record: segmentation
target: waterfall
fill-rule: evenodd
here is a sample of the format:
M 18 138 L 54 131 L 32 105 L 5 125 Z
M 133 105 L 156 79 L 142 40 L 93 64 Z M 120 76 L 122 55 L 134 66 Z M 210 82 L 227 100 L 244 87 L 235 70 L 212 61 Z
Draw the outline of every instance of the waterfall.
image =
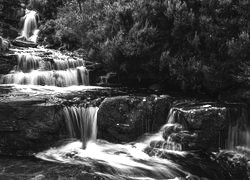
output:
M 80 66 L 84 66 L 85 64 L 84 60 L 67 59 L 66 60 L 56 59 L 54 60 L 53 61 L 53 68 L 56 70 L 65 70 L 71 68 L 76 68 Z
M 17 72 L 16 72 L 12 74 L 3 75 L 0 79 L 0 83 L 3 84 L 12 84 L 33 85 L 44 85 L 53 86 L 64 87 L 76 85 L 89 85 L 89 73 L 86 67 L 79 67 L 75 69 L 69 69 L 65 71 L 42 71 L 34 70 L 29 73 Z
M 239 110 L 241 111 L 240 116 L 235 119 L 232 118 L 230 112 L 228 112 L 229 125 L 228 130 L 228 136 L 225 147 L 227 148 L 225 149 L 233 149 L 237 148 L 242 149 L 243 148 L 249 149 L 250 147 L 250 128 L 248 124 L 248 114 L 246 108 L 245 109 L 244 107 Z
M 72 107 L 65 107 L 63 108 L 63 112 L 66 124 L 70 137 L 75 138 L 80 138 L 83 144 L 84 149 L 85 148 L 88 141 L 95 141 L 97 136 L 97 117 L 98 107 L 90 107 L 86 108 L 82 107 L 70 106 Z
M 18 63 L 16 69 L 16 71 L 21 72 L 29 72 L 33 70 L 37 70 L 40 66 L 39 63 L 41 60 L 41 58 L 36 56 L 33 56 L 29 54 L 19 54 L 18 57 Z
M 26 10 L 26 15 L 24 17 L 25 19 L 23 28 L 22 32 L 22 36 L 24 37 L 28 40 L 32 41 L 36 43 L 37 36 L 39 31 L 38 32 L 37 26 L 37 22 L 36 18 L 37 16 L 37 12 L 32 10 Z

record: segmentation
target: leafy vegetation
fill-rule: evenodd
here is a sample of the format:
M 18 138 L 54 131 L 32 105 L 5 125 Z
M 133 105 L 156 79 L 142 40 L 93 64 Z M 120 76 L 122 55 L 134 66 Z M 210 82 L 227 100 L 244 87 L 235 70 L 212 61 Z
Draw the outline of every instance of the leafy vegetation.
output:
M 123 82 L 148 86 L 149 84 L 159 83 L 165 86 L 179 88 L 185 90 L 202 91 L 207 90 L 211 92 L 215 92 L 241 84 L 249 73 L 250 42 L 249 38 L 250 18 L 250 5 L 249 1 L 215 0 L 161 0 L 157 1 L 153 0 L 79 0 L 66 0 L 58 10 L 57 17 L 46 22 L 41 28 L 41 41 L 45 44 L 52 44 L 56 46 L 71 49 L 83 48 L 89 51 L 89 59 L 101 62 L 105 65 L 107 71 L 118 72 Z

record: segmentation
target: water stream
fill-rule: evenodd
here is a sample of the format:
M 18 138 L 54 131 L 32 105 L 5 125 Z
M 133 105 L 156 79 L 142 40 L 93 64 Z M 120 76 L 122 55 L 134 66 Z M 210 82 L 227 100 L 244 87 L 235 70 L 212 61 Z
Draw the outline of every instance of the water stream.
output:
M 35 43 L 37 42 L 38 33 L 39 33 L 37 22 L 37 19 L 38 15 L 36 11 L 26 9 L 26 14 L 23 18 L 24 20 L 24 24 L 22 32 L 22 37 L 23 37 L 27 38 L 25 39 L 31 41 Z
M 158 141 L 163 140 L 162 133 L 165 126 L 163 126 L 159 132 L 142 138 L 137 142 L 133 142 L 126 144 L 116 144 L 101 140 L 95 140 L 96 132 L 96 120 L 95 114 L 89 116 L 89 112 L 85 113 L 90 110 L 94 111 L 97 109 L 87 109 L 74 107 L 64 109 L 65 115 L 68 123 L 67 125 L 72 137 L 77 137 L 77 133 L 81 133 L 81 139 L 87 140 L 86 147 L 84 150 L 82 147 L 85 141 L 79 141 L 79 140 L 71 142 L 56 148 L 52 148 L 46 151 L 37 154 L 36 157 L 48 161 L 54 162 L 74 164 L 91 166 L 95 171 L 95 173 L 105 176 L 113 176 L 118 179 L 126 179 L 125 177 L 132 179 L 161 179 L 165 178 L 169 179 L 177 177 L 186 176 L 189 174 L 179 165 L 170 160 L 158 158 L 159 157 L 151 157 L 144 152 L 144 149 L 148 146 L 151 141 Z M 86 121 L 90 121 L 92 126 L 86 131 L 86 126 L 81 129 L 77 129 L 82 126 L 79 118 L 79 116 L 83 116 L 87 117 L 82 119 L 86 124 Z M 175 151 L 167 151 L 175 156 L 184 158 L 187 152 Z M 100 166 L 104 167 L 106 168 L 100 170 Z M 91 135 L 90 136 L 83 132 L 84 131 Z M 172 117 L 170 113 L 170 120 Z M 92 120 L 88 118 L 91 116 Z

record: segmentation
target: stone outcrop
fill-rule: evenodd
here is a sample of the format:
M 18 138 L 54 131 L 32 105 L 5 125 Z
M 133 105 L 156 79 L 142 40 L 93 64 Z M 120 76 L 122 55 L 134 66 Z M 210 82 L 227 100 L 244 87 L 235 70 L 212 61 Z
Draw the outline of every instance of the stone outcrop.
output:
M 114 142 L 128 142 L 136 140 L 140 136 L 147 132 L 155 132 L 159 130 L 161 126 L 165 124 L 167 120 L 168 113 L 172 103 L 172 98 L 168 96 L 159 96 L 153 95 L 148 97 L 134 96 L 119 96 L 115 97 L 107 98 L 102 102 L 99 108 L 98 115 L 98 123 L 99 137 Z
M 183 170 L 190 173 L 189 175 L 184 175 L 184 176 L 183 180 L 216 180 L 214 179 L 223 180 L 237 180 L 231 178 L 229 173 L 228 173 L 227 169 L 222 168 L 218 162 L 216 161 L 216 157 L 211 153 L 201 152 L 203 151 L 190 152 L 186 152 L 182 154 L 175 153 L 174 151 L 166 151 L 155 148 L 148 148 L 144 151 L 150 156 L 156 156 L 163 159 L 166 159 L 178 164 L 181 168 Z
M 10 45 L 9 41 L 8 41 L 0 36 L 0 54 L 2 54 L 8 51 L 9 49 Z
M 65 128 L 63 127 L 64 125 L 63 119 L 61 116 L 60 109 L 57 105 L 48 103 L 43 99 L 38 98 L 34 98 L 30 99 L 29 97 L 23 98 L 18 98 L 18 97 L 13 100 L 2 100 L 0 103 L 0 125 L 1 123 L 0 132 L 1 136 L 0 141 L 0 154 L 17 155 L 26 155 L 43 150 L 49 147 L 58 140 L 60 139 L 60 135 L 62 135 Z
M 13 54 L 9 55 L 5 54 L 7 55 L 1 55 L 0 53 L 0 74 L 7 74 L 13 69 L 16 64 L 17 66 L 17 56 Z
M 231 177 L 236 180 L 237 179 L 248 180 L 248 173 L 247 175 L 248 169 L 247 159 L 245 155 L 238 153 L 234 151 L 220 151 L 216 156 L 216 158 L 221 167 L 225 170 L 228 171 Z
M 177 128 L 173 129 L 171 133 L 167 127 L 165 130 L 163 136 L 167 142 L 168 141 L 173 142 L 182 146 L 182 150 L 195 150 L 199 149 L 208 150 L 214 150 L 218 149 L 221 145 L 222 138 L 220 135 L 223 130 L 226 129 L 227 121 L 227 111 L 226 107 L 222 107 L 214 105 L 203 105 L 191 106 L 186 107 L 178 108 L 173 109 L 173 118 L 171 123 L 177 123 Z
M 19 47 L 33 47 L 34 48 L 38 46 L 37 44 L 31 41 L 24 40 L 20 39 L 16 39 L 12 41 L 12 44 Z
M 246 108 L 244 104 L 221 104 L 209 103 L 205 105 L 199 104 L 194 105 L 190 104 L 188 105 L 186 104 L 178 105 L 170 110 L 168 122 L 162 130 L 162 140 L 155 140 L 151 142 L 148 148 L 155 148 L 159 150 L 166 150 L 166 149 L 182 151 L 198 150 L 207 151 L 217 151 L 222 148 L 223 149 L 230 149 L 234 148 L 239 145 L 243 146 L 248 144 L 248 139 L 246 134 L 248 133 L 246 126 L 247 122 Z

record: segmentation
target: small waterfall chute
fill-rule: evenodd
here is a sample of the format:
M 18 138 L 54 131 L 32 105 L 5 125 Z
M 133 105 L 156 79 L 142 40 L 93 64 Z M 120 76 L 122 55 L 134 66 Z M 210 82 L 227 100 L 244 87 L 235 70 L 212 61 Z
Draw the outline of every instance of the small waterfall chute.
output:
M 63 110 L 65 121 L 69 134 L 71 138 L 80 138 L 83 144 L 83 148 L 85 148 L 88 141 L 95 141 L 97 137 L 97 113 L 99 108 L 97 107 L 90 107 L 86 108 L 82 107 L 71 106 L 69 107 L 64 107 Z
M 240 110 L 240 115 L 234 119 L 231 117 L 230 110 L 228 113 L 229 124 L 228 127 L 228 136 L 225 147 L 226 149 L 230 149 L 232 150 L 236 148 L 243 149 L 249 149 L 250 147 L 250 128 L 248 122 L 248 116 L 247 109 L 244 107 L 243 106 Z

